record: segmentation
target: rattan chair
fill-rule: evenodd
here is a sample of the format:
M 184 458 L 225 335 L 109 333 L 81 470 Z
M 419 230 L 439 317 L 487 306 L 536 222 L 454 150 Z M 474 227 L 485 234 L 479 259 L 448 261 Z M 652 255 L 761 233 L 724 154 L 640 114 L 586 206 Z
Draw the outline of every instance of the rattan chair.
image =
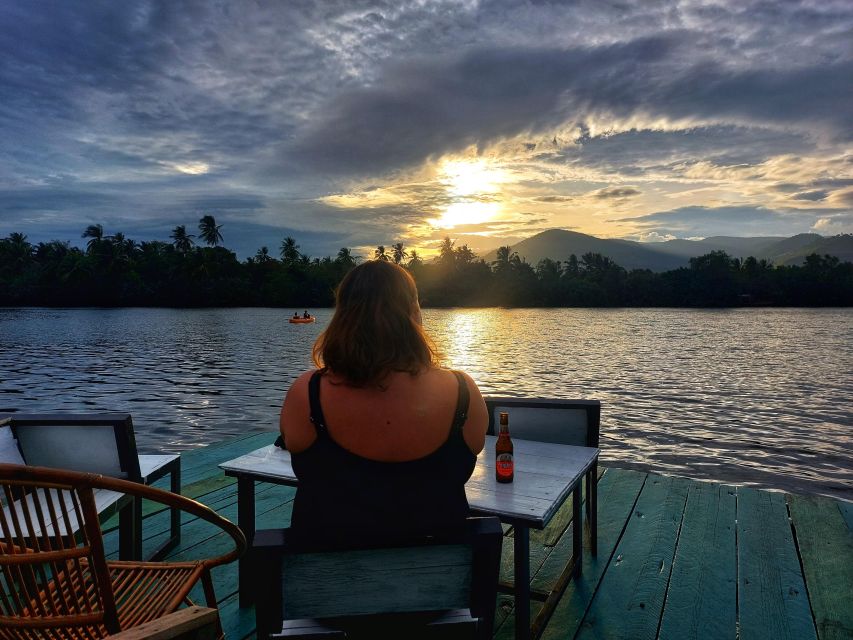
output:
M 246 540 L 239 528 L 204 505 L 185 497 L 133 482 L 91 474 L 36 467 L 0 464 L 0 636 L 0 640 L 92 640 L 120 632 L 164 616 L 191 602 L 188 594 L 201 580 L 207 606 L 215 608 L 216 602 L 210 568 L 236 560 L 245 550 Z M 177 508 L 221 528 L 233 539 L 234 548 L 222 556 L 194 561 L 166 562 L 106 561 L 94 493 L 98 490 L 117 491 Z

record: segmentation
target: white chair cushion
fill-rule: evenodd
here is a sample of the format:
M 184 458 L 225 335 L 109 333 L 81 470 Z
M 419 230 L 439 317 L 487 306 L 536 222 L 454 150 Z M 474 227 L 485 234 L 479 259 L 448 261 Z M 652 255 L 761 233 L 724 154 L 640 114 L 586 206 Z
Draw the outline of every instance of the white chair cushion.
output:
M 24 465 L 25 463 L 18 448 L 17 442 L 13 435 L 11 427 L 4 426 L 0 428 L 0 463 L 15 464 Z

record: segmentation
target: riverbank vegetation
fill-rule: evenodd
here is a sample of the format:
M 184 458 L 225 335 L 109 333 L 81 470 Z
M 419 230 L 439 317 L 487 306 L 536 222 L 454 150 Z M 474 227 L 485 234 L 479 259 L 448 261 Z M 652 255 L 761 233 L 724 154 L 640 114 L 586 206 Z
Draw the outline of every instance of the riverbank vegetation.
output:
M 283 238 L 275 256 L 268 247 L 261 247 L 254 256 L 242 261 L 222 244 L 223 236 L 212 215 L 200 219 L 198 239 L 208 246 L 198 246 L 184 225 L 174 228 L 169 241 L 136 242 L 120 233 L 106 235 L 101 225 L 89 225 L 81 235 L 88 241 L 84 250 L 62 241 L 31 243 L 19 232 L 0 240 L 0 306 L 281 306 L 288 307 L 331 306 L 335 284 L 360 260 L 347 248 L 341 248 L 334 257 L 313 258 L 302 253 L 294 237 Z M 813 254 L 801 266 L 775 266 L 763 260 L 733 258 L 720 250 L 691 259 L 688 267 L 658 273 L 647 270 L 626 270 L 602 254 L 558 256 L 531 265 L 507 247 L 500 247 L 495 260 L 488 264 L 465 245 L 457 246 L 446 237 L 437 258 L 427 262 L 401 244 L 377 247 L 370 259 L 390 260 L 405 266 L 416 277 L 424 306 L 659 306 L 688 307 L 768 305 L 777 306 L 853 306 L 853 263 Z

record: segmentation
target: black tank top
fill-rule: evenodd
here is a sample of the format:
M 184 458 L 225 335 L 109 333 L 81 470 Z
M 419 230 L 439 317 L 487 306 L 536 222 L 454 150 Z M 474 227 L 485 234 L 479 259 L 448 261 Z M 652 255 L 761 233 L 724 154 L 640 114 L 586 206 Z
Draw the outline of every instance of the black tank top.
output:
M 309 448 L 291 456 L 293 469 L 299 481 L 292 514 L 291 529 L 300 536 L 308 535 L 314 539 L 338 539 L 357 532 L 376 532 L 425 533 L 460 524 L 468 516 L 469 508 L 464 488 L 474 469 L 476 457 L 463 439 L 463 426 L 467 417 L 469 398 L 468 388 L 462 375 L 455 371 L 459 389 L 456 409 L 448 438 L 437 450 L 421 458 L 400 462 L 375 461 L 348 451 L 333 440 L 327 429 L 320 402 L 320 382 L 322 371 L 316 371 L 309 381 L 310 417 L 318 436 Z

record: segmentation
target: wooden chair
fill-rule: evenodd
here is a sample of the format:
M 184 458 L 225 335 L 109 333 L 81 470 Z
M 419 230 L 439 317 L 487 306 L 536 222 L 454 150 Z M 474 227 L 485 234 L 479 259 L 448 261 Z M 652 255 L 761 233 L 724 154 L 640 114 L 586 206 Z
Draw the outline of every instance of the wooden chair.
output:
M 489 417 L 488 433 L 495 436 L 500 412 L 509 412 L 510 436 L 528 440 L 598 448 L 599 442 L 601 405 L 599 401 L 588 400 L 537 399 L 525 398 L 485 397 Z M 597 555 L 597 462 L 590 469 L 585 479 L 587 521 L 590 529 L 590 550 L 592 555 Z
M 215 608 L 216 602 L 210 568 L 236 560 L 245 551 L 246 541 L 240 529 L 207 507 L 188 498 L 134 482 L 85 473 L 0 463 L 0 640 L 91 640 L 131 629 L 174 612 L 184 603 L 191 604 L 188 597 L 196 582 L 201 582 L 208 607 Z M 234 548 L 216 558 L 176 562 L 106 561 L 95 496 L 101 490 L 113 491 L 155 501 L 191 514 L 220 528 L 233 539 Z
M 99 474 L 149 485 L 169 474 L 171 493 L 180 494 L 181 484 L 180 456 L 175 454 L 141 455 L 137 453 L 131 415 L 124 413 L 73 414 L 48 413 L 44 414 L 11 414 L 6 418 L 17 448 L 17 453 L 11 446 L 3 447 L 2 442 L 9 439 L 0 437 L 0 463 L 23 464 Z M 142 499 L 122 500 L 121 494 L 115 494 L 120 520 L 120 559 L 141 560 L 141 535 Z M 151 556 L 152 560 L 160 559 L 180 543 L 180 525 L 179 510 L 171 509 L 170 536 Z M 113 507 L 99 502 L 102 508 Z
M 495 611 L 502 536 L 500 521 L 496 518 L 468 518 L 463 528 L 428 536 L 375 539 L 347 539 L 345 544 L 310 544 L 295 542 L 290 529 L 263 530 L 256 533 L 252 549 L 253 556 L 257 631 L 259 640 L 271 638 L 313 638 L 319 636 L 354 638 L 478 638 L 491 639 Z

